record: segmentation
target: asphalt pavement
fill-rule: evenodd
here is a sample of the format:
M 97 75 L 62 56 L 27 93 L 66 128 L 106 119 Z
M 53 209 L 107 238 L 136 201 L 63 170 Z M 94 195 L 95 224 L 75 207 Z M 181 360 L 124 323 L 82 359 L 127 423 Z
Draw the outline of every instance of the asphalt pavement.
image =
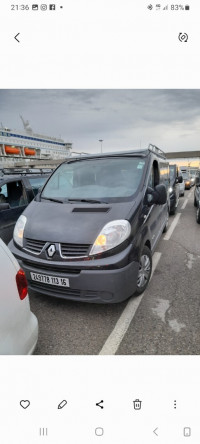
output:
M 157 246 L 154 256 L 154 273 L 147 289 L 142 296 L 133 297 L 129 300 L 119 304 L 105 305 L 90 304 L 51 298 L 43 295 L 31 295 L 30 299 L 32 311 L 36 314 L 39 322 L 39 339 L 35 354 L 46 355 L 77 355 L 118 354 L 122 355 L 165 354 L 200 354 L 200 337 L 199 333 L 200 313 L 200 228 L 195 219 L 195 208 L 193 204 L 193 188 L 189 191 L 185 191 L 185 196 L 180 198 L 176 216 L 170 216 L 170 225 L 167 233 L 163 235 Z

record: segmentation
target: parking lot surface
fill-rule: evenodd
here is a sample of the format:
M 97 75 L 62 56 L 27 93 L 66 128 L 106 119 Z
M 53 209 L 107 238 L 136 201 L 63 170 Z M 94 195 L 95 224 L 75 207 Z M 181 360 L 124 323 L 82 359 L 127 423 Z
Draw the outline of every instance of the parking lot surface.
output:
M 30 299 L 32 311 L 36 314 L 39 322 L 39 339 L 35 354 L 57 354 L 122 354 L 200 354 L 200 337 L 199 333 L 200 311 L 200 273 L 200 245 L 199 240 L 200 228 L 195 219 L 195 209 L 193 203 L 193 189 L 185 192 L 185 197 L 180 198 L 176 215 L 170 217 L 170 226 L 167 233 L 163 235 L 157 246 L 153 259 L 154 267 L 154 273 L 147 289 L 142 295 L 116 305 L 100 305 L 74 302 L 42 296 L 31 295 Z

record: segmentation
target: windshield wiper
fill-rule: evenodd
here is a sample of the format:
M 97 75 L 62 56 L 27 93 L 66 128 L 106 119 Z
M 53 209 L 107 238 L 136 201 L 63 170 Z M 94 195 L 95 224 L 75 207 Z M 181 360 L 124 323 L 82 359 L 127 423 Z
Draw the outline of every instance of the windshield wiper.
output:
M 98 200 L 92 199 L 78 199 L 74 198 L 76 199 L 68 199 L 68 201 L 72 202 L 76 202 L 91 203 L 102 203 L 107 204 L 108 202 Z
M 49 198 L 41 196 L 41 198 L 49 201 L 60 203 L 64 203 L 63 200 L 56 199 L 52 198 Z

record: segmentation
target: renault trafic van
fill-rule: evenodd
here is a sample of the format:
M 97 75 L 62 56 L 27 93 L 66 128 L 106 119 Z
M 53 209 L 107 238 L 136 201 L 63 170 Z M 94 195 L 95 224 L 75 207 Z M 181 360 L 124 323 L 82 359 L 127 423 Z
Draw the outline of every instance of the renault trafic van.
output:
M 103 303 L 112 303 L 124 300 L 135 294 L 141 294 L 147 286 L 151 275 L 152 263 L 152 255 L 163 231 L 167 229 L 169 214 L 169 165 L 163 152 L 153 145 L 149 145 L 148 149 L 114 153 L 100 154 L 69 159 L 56 169 L 42 189 L 20 217 L 15 227 L 13 240 L 9 245 L 25 272 L 29 286 L 29 290 L 50 296 L 80 301 Z

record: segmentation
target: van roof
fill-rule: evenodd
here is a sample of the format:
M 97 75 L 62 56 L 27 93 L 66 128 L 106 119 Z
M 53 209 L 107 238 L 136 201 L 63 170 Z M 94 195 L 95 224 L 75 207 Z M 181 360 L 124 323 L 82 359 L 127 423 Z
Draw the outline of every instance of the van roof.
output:
M 158 156 L 164 158 L 162 159 L 166 159 L 165 153 L 163 151 L 151 144 L 149 144 L 149 147 L 145 149 L 138 149 L 126 151 L 108 152 L 104 153 L 100 153 L 88 155 L 83 155 L 80 157 L 75 157 L 68 159 L 64 162 L 62 163 L 67 163 L 75 161 L 79 161 L 89 159 L 101 158 L 112 157 L 146 157 L 151 153 Z

